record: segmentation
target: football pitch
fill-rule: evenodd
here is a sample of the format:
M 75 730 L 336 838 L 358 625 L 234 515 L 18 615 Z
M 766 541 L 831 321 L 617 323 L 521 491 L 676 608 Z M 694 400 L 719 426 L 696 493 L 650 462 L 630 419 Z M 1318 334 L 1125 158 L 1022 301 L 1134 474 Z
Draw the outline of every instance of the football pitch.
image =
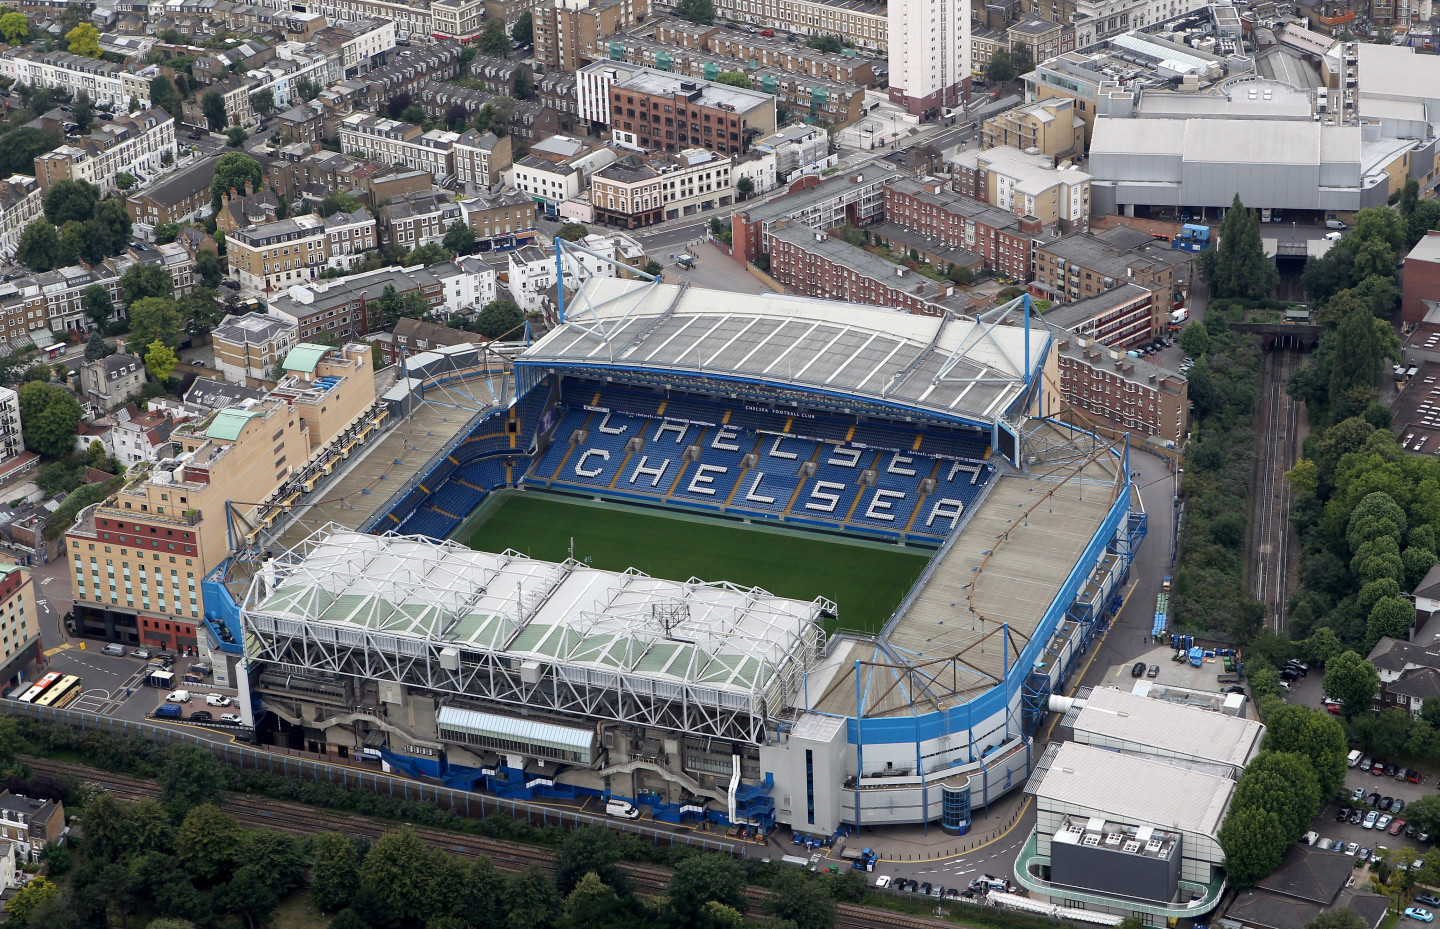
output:
M 878 632 L 928 562 L 928 551 L 844 541 L 815 534 L 748 526 L 703 517 L 673 516 L 645 509 L 578 501 L 531 491 L 509 495 L 488 511 L 477 526 L 464 529 L 469 547 L 487 551 L 517 550 L 537 559 L 560 561 L 569 556 L 572 537 L 575 557 L 602 569 L 621 571 L 632 566 L 654 577 L 683 581 L 693 577 L 761 587 L 776 595 L 805 600 L 822 595 L 838 604 L 838 618 L 826 625 Z

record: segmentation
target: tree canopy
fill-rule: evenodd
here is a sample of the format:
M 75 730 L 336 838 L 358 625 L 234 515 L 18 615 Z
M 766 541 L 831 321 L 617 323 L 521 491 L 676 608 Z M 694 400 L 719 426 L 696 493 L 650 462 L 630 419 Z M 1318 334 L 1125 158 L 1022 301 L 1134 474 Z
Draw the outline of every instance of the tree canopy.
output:
M 675 8 L 675 13 L 681 18 L 696 24 L 708 25 L 714 22 L 716 10 L 713 0 L 679 0 Z
M 68 43 L 67 50 L 72 54 L 98 58 L 103 55 L 99 43 L 100 34 L 97 28 L 87 23 L 80 23 L 64 35 Z
M 23 441 L 28 450 L 53 458 L 64 458 L 74 450 L 75 430 L 82 416 L 80 405 L 73 395 L 63 387 L 37 381 L 28 381 L 18 390 Z
M 1258 213 L 1244 206 L 1237 193 L 1221 225 L 1218 246 L 1201 253 L 1200 268 L 1210 286 L 1213 297 L 1257 300 L 1268 297 L 1277 275 L 1274 263 L 1265 256 L 1260 235 Z
M 510 301 L 496 300 L 486 305 L 475 319 L 474 331 L 489 338 L 514 340 L 520 337 L 520 330 L 524 323 L 524 317 L 519 307 Z

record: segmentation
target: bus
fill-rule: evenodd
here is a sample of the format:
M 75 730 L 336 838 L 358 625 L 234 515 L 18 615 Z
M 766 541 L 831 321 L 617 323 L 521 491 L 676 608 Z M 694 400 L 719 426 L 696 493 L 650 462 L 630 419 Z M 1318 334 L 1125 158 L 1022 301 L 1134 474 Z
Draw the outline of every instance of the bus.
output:
M 80 688 L 80 679 L 72 674 L 63 677 L 34 701 L 37 706 L 59 708 L 72 700 L 78 695 Z
M 30 689 L 20 696 L 20 702 L 32 703 L 48 689 L 60 680 L 62 676 L 59 672 L 52 672 L 45 675 L 40 679 Z

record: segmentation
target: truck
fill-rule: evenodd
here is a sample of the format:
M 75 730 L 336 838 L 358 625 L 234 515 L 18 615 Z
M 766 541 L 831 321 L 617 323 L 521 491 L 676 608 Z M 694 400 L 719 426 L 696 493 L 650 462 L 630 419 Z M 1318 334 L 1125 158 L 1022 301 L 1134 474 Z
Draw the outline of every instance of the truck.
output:
M 1211 246 L 1211 232 L 1210 227 L 1198 224 L 1185 223 L 1179 234 L 1171 238 L 1171 249 L 1199 252 L 1206 250 Z
M 872 848 L 857 849 L 847 848 L 841 851 L 841 859 L 850 861 L 853 869 L 868 871 L 872 870 L 877 857 Z
M 1172 576 L 1167 574 L 1163 576 L 1161 591 L 1167 594 L 1171 593 L 1172 581 Z
M 158 707 L 154 713 L 155 718 L 176 719 L 181 718 L 182 714 L 182 706 L 172 703 L 167 703 Z
M 1172 311 L 1169 317 L 1170 325 L 1175 326 L 1182 324 L 1188 320 L 1189 314 L 1188 308 L 1182 306 Z

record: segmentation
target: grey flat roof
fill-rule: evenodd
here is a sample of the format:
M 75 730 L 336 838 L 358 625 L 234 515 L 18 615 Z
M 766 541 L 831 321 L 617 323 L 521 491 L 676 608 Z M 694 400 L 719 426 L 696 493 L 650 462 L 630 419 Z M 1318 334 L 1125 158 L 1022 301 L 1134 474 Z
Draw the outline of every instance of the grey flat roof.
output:
M 1110 688 L 1096 687 L 1080 711 L 1074 726 L 1078 742 L 1082 733 L 1104 738 L 1140 743 L 1161 752 L 1242 767 L 1258 752 L 1265 727 L 1257 721 Z
M 1219 829 L 1236 784 L 1231 779 L 1179 767 L 1151 757 L 1108 750 L 1073 742 L 1062 743 L 1036 791 L 1037 805 L 1064 804 L 1131 824 L 1153 824 L 1172 830 L 1214 836 Z
M 738 300 L 733 293 L 686 286 L 600 278 L 587 281 L 559 326 L 517 358 L 518 363 L 638 368 L 650 371 L 679 371 L 821 390 L 946 417 L 986 423 L 1005 412 L 1024 391 L 1026 331 L 1020 326 L 986 326 L 973 320 L 922 316 L 828 300 L 769 293 Z M 1031 328 L 1029 337 L 1030 371 L 1043 360 L 1050 338 L 1047 329 Z

